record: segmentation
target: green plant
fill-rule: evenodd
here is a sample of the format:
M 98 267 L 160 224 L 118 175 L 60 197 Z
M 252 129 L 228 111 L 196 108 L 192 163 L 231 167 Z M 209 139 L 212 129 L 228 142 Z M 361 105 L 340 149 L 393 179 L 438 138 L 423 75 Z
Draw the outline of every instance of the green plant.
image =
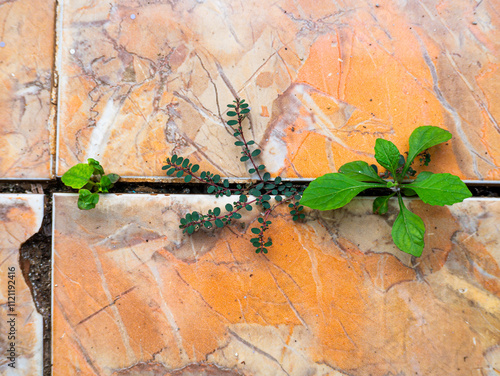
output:
M 65 185 L 75 189 L 79 189 L 78 208 L 82 210 L 88 210 L 95 207 L 99 200 L 98 192 L 107 193 L 120 178 L 118 174 L 105 174 L 103 168 L 98 161 L 91 158 L 89 158 L 87 163 L 80 163 L 72 167 L 62 176 L 61 180 Z
M 166 171 L 167 175 L 179 178 L 184 177 L 184 181 L 189 184 L 193 179 L 208 185 L 207 193 L 213 194 L 217 197 L 237 195 L 239 200 L 224 205 L 225 213 L 219 206 L 210 210 L 205 214 L 195 211 L 188 213 L 181 219 L 179 227 L 183 229 L 183 233 L 191 234 L 203 227 L 209 229 L 213 227 L 221 228 L 242 217 L 239 212 L 243 210 L 251 211 L 255 205 L 262 209 L 262 216 L 258 218 L 259 227 L 252 227 L 251 232 L 256 236 L 249 240 L 257 253 L 267 253 L 272 243 L 271 237 L 266 239 L 265 234 L 271 224 L 271 214 L 276 207 L 287 203 L 293 220 L 304 219 L 303 208 L 299 203 L 304 188 L 284 181 L 279 176 L 272 180 L 270 173 L 265 171 L 265 165 L 256 162 L 256 158 L 260 155 L 261 151 L 256 145 L 255 141 L 246 139 L 243 129 L 243 122 L 248 116 L 250 109 L 244 99 L 238 99 L 228 106 L 229 110 L 226 114 L 233 119 L 227 121 L 227 125 L 231 128 L 235 140 L 234 144 L 242 148 L 240 161 L 248 164 L 248 172 L 257 179 L 245 185 L 239 184 L 231 185 L 228 179 L 222 179 L 219 174 L 214 174 L 209 171 L 204 171 L 197 175 L 200 165 L 190 163 L 189 159 L 174 155 L 166 160 L 166 165 L 161 168 Z
M 409 151 L 406 161 L 394 143 L 380 138 L 376 139 L 375 150 L 375 157 L 379 164 L 388 170 L 384 175 L 391 178 L 387 181 L 380 177 L 375 166 L 362 161 L 356 161 L 345 164 L 340 168 L 338 173 L 330 173 L 316 179 L 312 182 L 304 192 L 301 204 L 314 209 L 323 210 L 330 210 L 339 208 L 347 204 L 359 193 L 369 188 L 390 188 L 393 192 L 386 196 L 375 198 L 373 205 L 373 212 L 382 215 L 388 211 L 388 203 L 391 197 L 397 195 L 400 210 L 392 228 L 392 238 L 398 249 L 417 257 L 423 254 L 425 227 L 421 218 L 407 209 L 404 204 L 402 197 L 402 193 L 408 196 L 418 195 L 423 202 L 432 205 L 451 205 L 462 201 L 472 195 L 468 188 L 458 177 L 448 173 L 435 174 L 427 171 L 421 172 L 416 179 L 409 183 L 403 183 L 403 180 L 415 174 L 410 167 L 416 157 L 422 153 L 421 162 L 427 165 L 429 160 L 427 149 L 451 139 L 451 133 L 438 127 L 430 126 L 421 126 L 414 130 L 409 139 Z

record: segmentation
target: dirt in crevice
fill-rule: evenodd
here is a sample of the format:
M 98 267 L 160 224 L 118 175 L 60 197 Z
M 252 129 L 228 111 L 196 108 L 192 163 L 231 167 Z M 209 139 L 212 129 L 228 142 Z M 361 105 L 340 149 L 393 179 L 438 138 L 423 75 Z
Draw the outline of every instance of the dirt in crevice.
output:
M 52 210 L 52 200 L 51 195 L 47 194 L 44 198 L 44 216 L 40 230 L 21 245 L 20 250 L 19 262 L 25 281 L 30 289 L 36 309 L 43 316 L 43 338 L 44 376 L 50 376 L 51 372 L 51 254 Z

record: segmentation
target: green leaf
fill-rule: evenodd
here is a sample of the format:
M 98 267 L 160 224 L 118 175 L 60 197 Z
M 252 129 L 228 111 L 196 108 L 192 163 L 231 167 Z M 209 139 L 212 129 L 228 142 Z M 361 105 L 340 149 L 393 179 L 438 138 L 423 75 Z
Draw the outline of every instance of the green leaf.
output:
M 221 209 L 219 207 L 215 207 L 213 211 L 215 216 L 219 216 L 221 212 Z
M 425 180 L 430 177 L 433 173 L 429 171 L 422 171 L 412 183 L 420 182 Z
M 208 221 L 205 221 L 204 224 L 204 226 L 208 229 L 212 228 L 212 223 Z
M 411 196 L 416 196 L 417 194 L 414 190 L 407 188 L 402 188 L 402 193 L 403 191 L 404 196 L 408 197 Z
M 367 163 L 363 161 L 356 161 L 347 163 L 340 167 L 339 172 L 355 180 L 362 181 L 379 182 L 385 184 L 385 180 L 379 177 L 376 171 Z
M 420 257 L 424 247 L 424 243 L 425 225 L 421 218 L 407 209 L 404 204 L 401 197 L 398 198 L 400 209 L 398 216 L 393 225 L 392 232 L 392 237 L 395 244 L 399 249 L 416 257 Z
M 87 164 L 79 163 L 68 170 L 61 178 L 62 182 L 66 185 L 70 187 L 75 189 L 79 189 L 85 186 L 89 181 L 89 180 L 93 174 L 94 169 L 95 168 Z
M 184 159 L 182 163 L 182 167 L 185 168 L 189 165 L 189 159 L 185 158 L 187 159 Z
M 93 173 L 97 175 L 104 175 L 104 171 L 103 168 L 98 161 L 92 158 L 88 158 L 88 164 L 94 168 Z
M 121 177 L 117 174 L 111 173 L 106 175 L 110 180 L 112 184 L 116 183 L 120 178 Z
M 255 228 L 255 227 L 251 229 L 251 232 L 255 234 L 260 234 L 261 230 L 259 228 Z
M 108 176 L 105 175 L 101 177 L 99 191 L 107 193 L 108 191 L 113 185 L 111 182 L 111 181 Z
M 269 172 L 266 172 L 263 176 L 263 181 L 267 181 L 270 180 L 271 176 Z
M 261 150 L 259 149 L 257 149 L 255 150 L 251 153 L 252 158 L 253 157 L 258 156 L 261 152 Z
M 258 168 L 258 170 L 264 170 L 266 168 L 265 165 L 259 165 Z
M 358 181 L 340 173 L 329 173 L 312 181 L 305 191 L 301 200 L 301 204 L 314 209 L 323 210 L 330 210 L 340 208 L 348 203 L 359 193 L 366 189 L 380 187 L 379 183 L 367 183 Z M 289 193 L 285 191 L 285 196 L 290 197 Z
M 240 159 L 241 162 L 244 162 L 250 159 L 249 158 L 248 156 L 242 156 Z
M 388 203 L 390 199 L 395 193 L 392 194 L 387 196 L 384 196 L 378 197 L 374 200 L 373 205 L 373 213 L 381 215 L 386 214 L 388 210 Z
M 228 110 L 227 115 L 232 117 L 237 116 L 237 113 L 234 111 L 229 111 Z
M 239 200 L 241 203 L 247 202 L 247 196 L 245 195 L 240 195 Z
M 404 185 L 404 188 L 410 188 L 416 192 L 422 201 L 428 204 L 441 206 L 446 205 L 451 205 L 462 201 L 467 198 L 472 196 L 472 194 L 464 183 L 457 176 L 447 173 L 440 174 L 428 174 L 426 178 L 421 180 L 417 179 L 415 182 Z
M 399 158 L 400 154 L 398 149 L 396 145 L 390 141 L 384 139 L 378 138 L 375 145 L 375 157 L 379 164 L 381 165 L 392 173 L 395 178 L 396 174 L 396 171 L 399 165 Z
M 198 171 L 200 166 L 197 164 L 196 164 L 192 166 L 191 169 L 192 172 L 195 173 Z
M 250 189 L 248 193 L 253 196 L 257 196 L 256 197 L 260 196 L 260 191 L 254 188 L 252 189 Z
M 253 207 L 249 204 L 245 206 L 245 209 L 248 211 L 252 211 L 252 209 Z
M 191 175 L 186 175 L 184 178 L 184 182 L 187 183 L 189 183 L 191 181 L 192 177 Z
M 227 121 L 227 124 L 230 126 L 237 125 L 238 123 L 238 121 L 236 120 L 231 120 Z
M 419 154 L 423 151 L 431 147 L 436 145 L 447 141 L 451 139 L 452 137 L 451 133 L 441 128 L 434 126 L 422 126 L 415 129 L 412 133 L 409 139 L 409 151 L 407 160 L 403 171 L 403 175 L 404 175 L 415 158 Z
M 246 108 L 244 109 L 243 109 L 239 112 L 242 114 L 246 114 L 250 112 L 250 109 Z
M 179 178 L 183 176 L 184 172 L 182 170 L 178 170 L 180 171 L 177 171 L 176 177 Z
M 79 196 L 77 204 L 79 209 L 84 210 L 94 209 L 99 200 L 99 195 L 96 193 L 91 193 L 89 190 L 85 189 L 80 189 L 79 194 Z
M 233 218 L 238 219 L 239 219 L 243 216 L 242 215 L 238 213 L 234 213 L 232 214 Z
M 209 194 L 213 193 L 216 189 L 216 187 L 214 186 L 209 186 L 207 190 L 208 195 Z
M 225 205 L 225 207 L 226 211 L 231 212 L 233 210 L 233 206 L 232 205 L 228 203 L 228 204 Z
M 217 219 L 215 220 L 215 224 L 218 228 L 222 228 L 224 225 L 224 224 L 221 219 Z
M 189 227 L 188 225 L 187 232 L 188 234 L 192 234 L 195 230 L 195 226 L 194 225 L 190 225 Z

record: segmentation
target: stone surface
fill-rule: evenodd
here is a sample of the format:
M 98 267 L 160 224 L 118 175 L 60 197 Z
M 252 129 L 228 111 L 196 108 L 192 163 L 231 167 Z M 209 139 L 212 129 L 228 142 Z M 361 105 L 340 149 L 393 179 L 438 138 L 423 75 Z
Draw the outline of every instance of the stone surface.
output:
M 0 168 L 0 179 L 49 179 L 51 175 L 51 155 L 56 141 L 51 139 L 52 122 L 50 101 L 52 82 L 52 69 L 54 62 L 55 18 L 55 0 L 8 0 L 0 2 Z
M 360 159 L 372 162 L 375 138 L 383 137 L 396 143 L 402 152 L 407 151 L 409 134 L 418 126 L 431 124 L 450 130 L 454 137 L 451 143 L 432 149 L 432 172 L 451 172 L 464 179 L 500 180 L 500 103 L 497 99 L 500 86 L 500 7 L 497 1 L 387 1 L 381 2 L 350 0 L 339 3 L 328 0 L 228 1 L 137 1 L 103 2 L 76 0 L 63 1 L 59 61 L 60 85 L 58 175 L 62 175 L 69 167 L 90 157 L 101 160 L 107 169 L 123 176 L 165 176 L 161 168 L 166 157 L 176 153 L 200 163 L 202 167 L 232 177 L 246 177 L 248 168 L 239 163 L 240 150 L 233 145 L 234 140 L 224 125 L 226 106 L 236 95 L 247 99 L 252 108 L 250 136 L 264 149 L 261 160 L 273 174 L 291 178 L 312 178 L 336 170 L 346 162 Z
M 39 230 L 43 217 L 43 195 L 14 195 L 0 194 L 0 318 L 1 322 L 0 351 L 1 355 L 0 368 L 0 375 L 11 376 L 41 376 L 43 368 L 43 323 L 42 316 L 36 310 L 30 290 L 25 281 L 19 262 L 19 249 L 22 244 Z
M 177 225 L 181 215 L 193 210 L 204 211 L 215 206 L 217 201 L 207 196 L 103 195 L 96 209 L 89 211 L 76 210 L 76 195 L 56 194 L 54 202 L 54 238 L 53 375 L 153 375 L 157 376 L 220 375 L 236 376 L 265 375 L 426 375 L 493 375 L 500 372 L 500 230 L 500 201 L 494 199 L 470 200 L 452 207 L 426 207 L 419 201 L 409 201 L 409 207 L 424 219 L 427 230 L 423 256 L 413 264 L 409 257 L 395 248 L 390 238 L 390 227 L 396 216 L 395 205 L 384 218 L 371 214 L 371 199 L 359 199 L 340 210 L 322 213 L 310 211 L 303 223 L 293 223 L 284 209 L 275 213 L 270 231 L 274 244 L 267 256 L 254 253 L 249 243 L 256 212 L 245 213 L 244 222 L 213 231 L 200 231 L 189 237 L 182 234 Z

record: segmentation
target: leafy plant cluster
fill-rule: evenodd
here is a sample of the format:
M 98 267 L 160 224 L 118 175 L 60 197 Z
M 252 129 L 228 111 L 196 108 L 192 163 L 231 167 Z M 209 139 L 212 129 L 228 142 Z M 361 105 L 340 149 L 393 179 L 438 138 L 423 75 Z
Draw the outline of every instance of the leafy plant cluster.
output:
M 269 248 L 272 244 L 271 238 L 264 236 L 272 222 L 271 214 L 278 206 L 287 204 L 293 220 L 304 219 L 303 206 L 299 204 L 304 187 L 294 185 L 290 182 L 285 182 L 279 177 L 272 179 L 270 173 L 265 172 L 265 165 L 256 163 L 256 159 L 261 153 L 254 140 L 247 140 L 243 130 L 243 124 L 249 113 L 250 109 L 244 99 L 238 99 L 228 106 L 229 110 L 227 114 L 231 119 L 227 121 L 227 125 L 232 129 L 232 134 L 236 140 L 234 144 L 241 148 L 241 154 L 240 161 L 249 165 L 248 172 L 257 177 L 254 181 L 246 185 L 238 184 L 232 187 L 227 179 L 222 179 L 219 174 L 214 174 L 209 171 L 204 171 L 197 175 L 199 164 L 192 164 L 189 159 L 174 155 L 166 160 L 166 165 L 162 166 L 167 175 L 179 178 L 184 177 L 184 181 L 189 184 L 193 179 L 208 185 L 207 193 L 213 194 L 217 197 L 237 195 L 238 199 L 231 204 L 226 204 L 223 209 L 216 207 L 205 213 L 194 211 L 185 215 L 180 221 L 180 227 L 184 233 L 192 234 L 203 227 L 209 229 L 214 227 L 221 228 L 242 217 L 240 212 L 244 210 L 251 211 L 256 205 L 262 212 L 262 216 L 258 218 L 259 227 L 252 227 L 251 232 L 256 236 L 249 240 L 257 253 L 267 253 Z
M 376 198 L 373 204 L 373 212 L 382 215 L 388 211 L 388 202 L 393 196 L 397 196 L 400 211 L 392 227 L 392 238 L 398 249 L 417 257 L 423 254 L 425 227 L 421 218 L 406 208 L 401 195 L 418 196 L 426 204 L 443 206 L 461 202 L 472 195 L 468 188 L 458 177 L 448 173 L 435 174 L 427 171 L 421 172 L 416 179 L 408 183 L 403 182 L 407 178 L 416 174 L 410 167 L 416 157 L 421 155 L 421 161 L 425 166 L 430 162 L 429 155 L 426 150 L 431 147 L 450 140 L 452 135 L 447 131 L 435 126 L 422 126 L 414 130 L 409 139 L 409 151 L 406 159 L 399 151 L 395 144 L 387 140 L 380 138 L 376 140 L 375 149 L 375 157 L 378 163 L 388 171 L 381 175 L 389 179 L 385 180 L 378 174 L 376 165 L 370 165 L 363 161 L 356 161 L 345 164 L 340 168 L 338 173 L 330 173 L 316 179 L 304 191 L 301 204 L 314 209 L 323 210 L 332 210 L 342 207 L 348 203 L 361 192 L 369 188 L 388 188 L 392 190 L 391 194 Z
M 417 156 L 425 167 L 430 161 L 429 148 L 452 139 L 451 133 L 436 126 L 423 126 L 414 130 L 410 137 L 407 158 L 401 154 L 394 143 L 380 138 L 375 141 L 375 158 L 386 171 L 379 174 L 376 165 L 370 165 L 362 160 L 343 164 L 338 173 L 330 173 L 316 179 L 305 189 L 290 182 L 285 182 L 279 177 L 272 179 L 265 166 L 256 161 L 261 152 L 254 140 L 247 140 L 243 130 L 243 124 L 250 111 L 248 104 L 241 98 L 228 105 L 227 115 L 232 118 L 226 122 L 232 130 L 236 146 L 241 147 L 240 161 L 247 165 L 249 173 L 256 178 L 250 183 L 230 185 L 229 180 L 208 171 L 203 171 L 198 175 L 200 165 L 191 163 L 189 159 L 174 155 L 167 159 L 163 168 L 168 176 L 183 178 L 186 183 L 196 180 L 208 186 L 207 193 L 220 197 L 236 196 L 237 200 L 224 206 L 211 209 L 206 213 L 195 211 L 186 214 L 179 222 L 183 233 L 192 234 L 202 228 L 222 228 L 241 218 L 243 210 L 250 211 L 257 206 L 261 212 L 257 226 L 250 230 L 255 235 L 250 241 L 256 253 L 267 253 L 273 241 L 264 235 L 272 223 L 271 214 L 279 205 L 287 205 L 294 222 L 304 218 L 303 206 L 321 210 L 333 210 L 345 205 L 361 192 L 370 188 L 390 189 L 393 193 L 376 198 L 373 203 L 373 212 L 382 215 L 387 213 L 389 200 L 394 196 L 398 198 L 399 212 L 391 231 L 394 242 L 399 249 L 418 258 L 423 252 L 425 227 L 421 218 L 407 209 L 403 201 L 403 196 L 419 196 L 422 201 L 431 205 L 452 205 L 472 196 L 466 185 L 456 176 L 447 173 L 435 174 L 427 171 L 421 172 L 414 181 L 406 182 L 407 178 L 416 176 L 416 172 L 411 166 Z M 80 163 L 69 169 L 62 177 L 62 183 L 79 190 L 78 207 L 85 210 L 94 208 L 99 200 L 98 192 L 107 193 L 120 177 L 115 174 L 106 174 L 98 161 L 89 158 L 87 163 Z
M 72 167 L 63 175 L 61 179 L 64 184 L 75 189 L 79 189 L 78 208 L 84 210 L 93 209 L 99 201 L 99 197 L 98 193 L 107 193 L 120 178 L 118 174 L 108 174 L 106 175 L 103 168 L 97 160 L 89 158 L 87 163 L 80 163 Z

